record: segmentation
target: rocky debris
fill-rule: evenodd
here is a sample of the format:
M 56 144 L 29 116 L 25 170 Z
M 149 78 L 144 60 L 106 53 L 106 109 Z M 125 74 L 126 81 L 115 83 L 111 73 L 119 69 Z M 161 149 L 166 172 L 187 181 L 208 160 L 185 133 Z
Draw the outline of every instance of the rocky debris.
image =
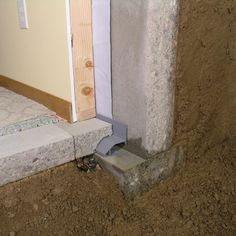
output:
M 89 172 L 93 172 L 99 169 L 100 169 L 100 168 L 97 161 L 96 160 L 93 156 L 91 156 L 87 157 L 81 158 L 77 160 L 77 164 L 78 168 L 80 171 L 88 173 Z

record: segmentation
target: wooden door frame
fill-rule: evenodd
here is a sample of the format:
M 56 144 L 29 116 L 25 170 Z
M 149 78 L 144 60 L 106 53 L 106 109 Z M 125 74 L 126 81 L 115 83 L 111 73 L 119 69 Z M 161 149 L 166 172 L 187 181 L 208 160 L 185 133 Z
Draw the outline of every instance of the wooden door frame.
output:
M 80 121 L 82 121 L 96 117 L 95 96 L 94 67 L 93 50 L 92 23 L 92 0 L 70 0 L 69 4 L 70 12 L 70 33 L 71 37 L 69 41 L 70 41 L 70 57 L 72 58 L 70 62 L 73 68 L 71 73 L 71 77 L 73 77 L 73 82 L 71 79 L 71 88 L 72 96 L 74 96 L 74 113 L 76 113 L 73 117 Z

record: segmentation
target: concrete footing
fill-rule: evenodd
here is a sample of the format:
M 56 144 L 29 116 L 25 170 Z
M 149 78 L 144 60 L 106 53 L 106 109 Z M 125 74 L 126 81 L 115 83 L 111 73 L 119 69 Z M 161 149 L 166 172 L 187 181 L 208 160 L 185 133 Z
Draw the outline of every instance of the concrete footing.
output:
M 182 148 L 179 146 L 174 146 L 169 150 L 159 154 L 154 157 L 148 159 L 144 159 L 136 155 L 125 150 L 120 148 L 115 150 L 112 155 L 108 156 L 102 156 L 96 153 L 95 156 L 102 167 L 112 174 L 116 179 L 119 183 L 127 199 L 131 200 L 136 197 L 149 190 L 153 185 L 166 178 L 177 171 L 184 163 L 184 154 Z
M 112 128 L 110 124 L 96 119 L 92 119 L 87 121 L 71 125 L 63 123 L 59 123 L 56 125 L 47 125 L 17 133 L 10 135 L 0 136 L 0 186 L 32 175 L 44 170 L 66 163 L 78 158 L 93 154 L 98 143 L 105 137 L 112 134 Z

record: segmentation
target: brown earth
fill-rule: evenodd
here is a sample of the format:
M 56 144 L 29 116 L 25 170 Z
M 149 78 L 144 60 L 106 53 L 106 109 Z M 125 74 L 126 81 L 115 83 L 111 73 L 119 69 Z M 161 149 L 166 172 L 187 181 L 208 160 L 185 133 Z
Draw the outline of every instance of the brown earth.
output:
M 50 235 L 60 236 L 73 235 L 121 236 L 162 235 L 236 235 L 236 147 L 235 143 L 224 142 L 223 144 L 215 147 L 207 152 L 189 157 L 185 167 L 174 177 L 162 182 L 149 192 L 131 203 L 125 201 L 117 185 L 109 175 L 105 174 L 102 170 L 88 174 L 79 172 L 76 166 L 72 163 L 12 184 L 0 188 L 0 236 L 15 235 L 21 236 Z
M 72 163 L 7 186 L 0 188 L 0 236 L 11 235 L 25 236 L 44 235 L 99 235 L 136 236 L 147 235 L 236 235 L 236 144 L 226 142 L 205 153 L 193 156 L 187 161 L 185 168 L 174 177 L 162 182 L 151 191 L 131 203 L 127 203 L 123 198 L 122 194 L 117 185 L 110 176 L 101 171 L 89 174 L 78 172 L 77 167 Z
M 175 130 L 175 142 L 183 142 L 187 148 L 187 152 L 195 149 L 199 151 L 199 148 L 206 150 L 228 139 L 236 137 L 236 74 L 236 0 L 180 0 L 180 22 L 178 42 L 177 71 L 176 78 L 177 82 L 176 97 Z
M 187 156 L 186 165 L 177 175 L 162 182 L 141 197 L 130 203 L 126 202 L 115 181 L 101 170 L 90 174 L 80 173 L 73 163 L 55 169 L 0 188 L 0 235 L 19 235 L 23 236 L 46 235 L 100 235 L 134 236 L 149 235 L 236 235 L 236 127 L 235 123 L 236 103 L 235 97 L 236 91 L 235 77 L 236 73 L 235 57 L 236 23 L 236 0 L 181 0 L 177 79 L 175 133 L 174 143 L 183 143 Z

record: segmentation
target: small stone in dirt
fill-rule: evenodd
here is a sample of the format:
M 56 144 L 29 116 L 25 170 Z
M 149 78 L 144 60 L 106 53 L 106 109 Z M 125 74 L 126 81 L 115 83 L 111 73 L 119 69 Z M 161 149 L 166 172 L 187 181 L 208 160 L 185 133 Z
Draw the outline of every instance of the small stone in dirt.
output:
M 7 214 L 8 218 L 14 218 L 16 214 L 11 212 L 8 212 Z
M 226 229 L 227 229 L 227 224 L 223 223 L 222 222 L 222 227 Z
M 191 220 L 187 222 L 186 225 L 187 228 L 191 228 L 193 226 L 193 222 Z
M 181 212 L 182 213 L 180 213 L 183 218 L 188 218 L 191 214 L 188 209 L 183 208 Z
M 113 214 L 110 214 L 110 218 L 109 216 L 110 220 L 113 220 L 115 218 L 115 214 L 111 213 Z
M 235 214 L 232 218 L 232 221 L 236 223 L 236 216 Z
M 5 200 L 4 205 L 6 208 L 10 208 L 12 205 L 12 201 L 10 199 L 6 199 L 8 200 Z
M 214 196 L 217 201 L 219 200 L 219 196 L 216 192 L 214 195 Z
M 78 211 L 80 209 L 78 207 L 74 206 L 72 208 L 72 212 L 74 213 Z
M 124 216 L 128 215 L 128 213 L 126 209 L 124 209 L 123 211 L 122 209 L 122 213 Z
M 44 205 L 48 205 L 49 203 L 50 202 L 46 199 L 43 199 L 42 201 Z
M 15 232 L 11 232 L 10 231 L 9 236 L 16 236 L 16 233 Z
M 33 209 L 36 211 L 38 211 L 38 207 L 39 209 L 38 204 L 33 204 Z
M 58 195 L 62 193 L 63 192 L 63 188 L 62 188 L 56 187 L 58 188 L 54 188 L 52 191 L 52 192 L 54 195 Z

